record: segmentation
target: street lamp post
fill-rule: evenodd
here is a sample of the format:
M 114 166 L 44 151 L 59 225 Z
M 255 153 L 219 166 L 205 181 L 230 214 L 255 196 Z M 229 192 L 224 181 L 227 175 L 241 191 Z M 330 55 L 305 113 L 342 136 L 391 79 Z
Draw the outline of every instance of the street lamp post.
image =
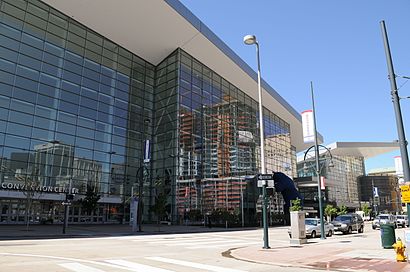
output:
M 257 74 L 258 86 L 259 120 L 260 134 L 260 147 L 261 153 L 260 151 L 261 174 L 266 174 L 265 162 L 264 145 L 264 140 L 263 117 L 262 95 L 261 86 L 261 80 L 260 63 L 259 48 L 259 44 L 256 38 L 256 36 L 252 35 L 246 35 L 244 38 L 244 44 L 249 45 L 256 44 L 257 66 L 258 70 Z M 267 186 L 266 181 L 264 179 L 262 189 L 262 208 L 263 216 L 262 221 L 263 219 L 264 240 L 264 244 L 263 248 L 266 249 L 270 248 L 269 246 L 267 212 Z
M 317 177 L 318 183 L 318 196 L 319 210 L 321 234 L 321 239 L 326 239 L 325 233 L 324 230 L 323 209 L 323 199 L 321 190 L 321 173 L 322 169 L 319 164 L 319 149 L 320 147 L 324 148 L 329 155 L 329 162 L 327 166 L 329 167 L 333 167 L 333 158 L 331 153 L 329 149 L 325 146 L 316 143 L 316 145 L 312 146 L 308 149 L 306 151 L 304 157 L 304 161 L 305 161 L 303 170 L 307 172 L 308 168 L 306 164 L 306 159 L 307 155 L 313 147 L 315 150 L 315 172 Z M 326 161 L 325 164 L 327 163 Z M 322 167 L 324 166 L 323 164 Z
M 150 161 L 149 157 L 150 147 L 149 148 L 150 143 L 146 140 L 148 140 L 146 136 L 146 128 L 148 131 L 148 127 L 149 125 L 151 120 L 147 118 L 145 120 L 144 118 L 143 135 L 143 151 L 144 155 L 142 160 L 141 158 L 141 164 L 137 171 L 137 178 L 139 178 L 138 189 L 138 196 L 139 200 L 137 212 L 138 230 L 140 233 L 142 230 L 143 205 L 143 192 L 144 188 L 143 188 L 146 176 L 148 175 L 148 170 L 147 165 Z
M 310 148 L 315 147 L 315 161 L 316 165 L 315 170 L 317 179 L 318 193 L 319 213 L 320 219 L 321 225 L 320 223 L 321 231 L 321 240 L 326 239 L 324 228 L 323 211 L 322 197 L 321 186 L 320 172 L 319 157 L 319 147 L 317 134 L 316 115 L 314 97 L 313 87 L 313 83 L 311 81 L 311 97 L 312 101 L 313 119 L 314 135 L 314 139 L 315 145 Z M 305 156 L 305 158 L 307 153 L 306 151 Z M 310 147 L 308 150 L 309 151 Z
M 72 180 L 74 173 L 74 168 L 73 170 L 74 164 L 74 153 L 73 155 L 68 157 L 70 159 L 71 157 L 71 169 L 68 169 L 72 172 L 71 173 L 69 180 L 69 185 L 68 192 L 66 192 L 66 198 L 64 203 L 63 201 L 64 209 L 64 218 L 62 234 L 66 234 L 66 230 L 68 229 L 69 213 L 69 208 L 72 204 L 74 197 L 72 190 Z M 61 143 L 58 141 L 53 141 L 53 146 L 56 144 Z M 73 148 L 71 145 L 69 149 Z M 71 155 L 71 149 L 69 152 L 70 152 Z

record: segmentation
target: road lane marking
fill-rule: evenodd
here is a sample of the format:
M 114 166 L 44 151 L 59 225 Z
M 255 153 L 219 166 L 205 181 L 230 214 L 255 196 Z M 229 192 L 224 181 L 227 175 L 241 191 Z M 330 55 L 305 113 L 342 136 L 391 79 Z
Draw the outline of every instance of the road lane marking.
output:
M 155 261 L 168 263 L 173 264 L 190 267 L 200 269 L 217 272 L 245 272 L 247 271 L 220 267 L 192 262 L 185 261 L 160 257 L 145 257 L 145 259 L 153 260 Z
M 119 260 L 105 260 L 105 262 L 106 262 L 120 266 L 122 266 L 127 268 L 134 269 L 131 271 L 142 272 L 174 272 L 173 270 L 169 270 L 146 265 L 127 261 L 118 259 Z
M 69 270 L 77 272 L 104 272 L 104 271 L 99 269 L 88 266 L 78 263 L 61 263 L 63 264 L 58 264 L 58 265 L 63 267 Z
M 213 245 L 207 245 L 197 246 L 185 247 L 188 249 L 197 249 L 214 248 L 227 247 L 242 246 L 251 245 L 260 244 L 260 242 L 245 242 L 247 243 L 239 242 L 235 242 L 233 243 L 229 243 Z
M 233 240 L 229 241 L 225 240 L 219 240 L 215 241 L 210 241 L 198 242 L 194 241 L 192 242 L 178 241 L 178 242 L 176 241 L 172 243 L 167 242 L 163 244 L 165 245 L 170 246 L 179 246 L 193 245 L 198 245 L 217 244 L 225 244 L 242 242 L 246 243 L 246 241 L 238 240 Z
M 74 258 L 61 257 L 57 256 L 40 255 L 34 254 L 29 254 L 9 253 L 0 253 L 0 255 L 7 256 L 12 256 L 27 257 L 44 258 L 48 259 L 61 260 L 75 262 L 79 262 L 97 265 L 107 266 L 113 268 L 118 269 L 122 269 L 130 271 L 136 271 L 130 269 L 126 267 L 116 265 L 102 262 L 86 260 Z
M 147 243 L 151 244 L 155 244 L 172 243 L 187 243 L 189 244 L 198 242 L 209 241 L 226 241 L 226 239 L 216 238 L 208 238 L 208 240 L 206 237 L 199 239 L 164 239 L 152 241 L 147 241 Z M 136 241 L 135 239 L 134 241 Z

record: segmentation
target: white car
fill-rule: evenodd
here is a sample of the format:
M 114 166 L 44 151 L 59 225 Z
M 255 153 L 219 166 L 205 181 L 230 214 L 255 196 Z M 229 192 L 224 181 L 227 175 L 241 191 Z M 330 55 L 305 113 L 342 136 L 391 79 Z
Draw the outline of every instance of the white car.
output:
M 311 238 L 315 238 L 319 236 L 321 236 L 321 231 L 320 220 L 316 218 L 306 218 L 305 221 L 305 225 L 306 237 Z M 333 224 L 329 223 L 326 221 L 324 221 L 324 228 L 326 236 L 331 237 L 334 233 L 334 228 Z M 290 238 L 291 236 L 291 230 L 289 227 L 288 232 Z
M 408 216 L 406 215 L 396 215 L 396 224 L 397 226 L 401 226 L 403 228 L 407 226 L 409 226 L 408 220 Z
M 394 215 L 390 214 L 381 214 L 377 216 L 376 217 L 372 223 L 372 228 L 375 229 L 380 229 L 380 226 L 384 224 L 389 224 L 394 226 L 394 228 L 397 228 L 396 220 Z

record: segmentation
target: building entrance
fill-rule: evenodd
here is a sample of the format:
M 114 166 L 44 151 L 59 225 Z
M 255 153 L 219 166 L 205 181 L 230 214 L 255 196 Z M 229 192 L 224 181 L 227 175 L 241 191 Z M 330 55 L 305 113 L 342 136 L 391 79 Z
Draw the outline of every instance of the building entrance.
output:
M 31 205 L 28 205 L 27 201 L 23 199 L 0 199 L 0 224 L 26 224 L 28 219 L 31 224 L 62 224 L 64 220 L 64 207 L 61 202 L 56 201 L 34 200 Z M 120 223 L 122 220 L 122 213 L 119 204 L 102 204 L 98 206 L 96 210 L 90 213 L 85 211 L 82 207 L 80 203 L 75 203 L 70 207 L 69 222 L 71 224 L 88 224 L 92 223 L 96 224 L 107 223 Z M 27 213 L 27 208 L 29 209 Z

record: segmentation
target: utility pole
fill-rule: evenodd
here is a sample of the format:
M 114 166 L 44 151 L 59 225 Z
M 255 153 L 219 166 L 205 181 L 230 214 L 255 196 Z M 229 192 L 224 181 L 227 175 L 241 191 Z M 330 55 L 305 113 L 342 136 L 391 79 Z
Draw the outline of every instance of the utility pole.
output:
M 398 134 L 398 140 L 399 144 L 403 168 L 404 180 L 406 183 L 410 182 L 410 175 L 409 160 L 407 148 L 407 142 L 405 136 L 404 128 L 403 123 L 398 92 L 393 65 L 390 49 L 385 22 L 381 21 L 380 23 L 382 32 L 383 39 L 389 77 L 391 88 L 391 94 L 395 112 L 396 123 Z M 410 206 L 407 202 L 407 213 L 410 218 Z

